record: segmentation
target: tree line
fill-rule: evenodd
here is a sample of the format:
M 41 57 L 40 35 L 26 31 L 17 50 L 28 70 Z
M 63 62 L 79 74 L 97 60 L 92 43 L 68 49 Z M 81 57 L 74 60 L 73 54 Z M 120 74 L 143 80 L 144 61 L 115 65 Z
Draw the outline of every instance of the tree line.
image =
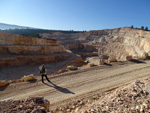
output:
M 87 31 L 81 31 L 67 30 L 52 30 L 38 29 L 32 29 L 26 28 L 28 29 L 11 29 L 1 30 L 0 28 L 0 32 L 8 33 L 17 34 L 23 35 L 26 36 L 36 37 L 41 38 L 39 34 L 40 33 L 48 33 L 59 32 L 68 34 L 72 33 L 76 33 L 85 32 Z
M 131 28 L 137 29 L 146 30 L 144 31 L 149 31 L 148 27 L 146 25 L 145 29 L 144 26 L 141 26 L 141 28 L 136 28 L 138 27 L 134 28 L 133 24 L 132 26 L 131 24 Z

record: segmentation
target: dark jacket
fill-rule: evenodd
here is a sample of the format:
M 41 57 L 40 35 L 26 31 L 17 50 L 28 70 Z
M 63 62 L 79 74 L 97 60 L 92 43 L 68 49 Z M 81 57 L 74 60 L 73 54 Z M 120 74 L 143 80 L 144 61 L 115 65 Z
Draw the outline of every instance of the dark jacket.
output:
M 42 75 L 46 75 L 46 70 L 47 69 L 43 68 L 42 69 L 40 72 Z

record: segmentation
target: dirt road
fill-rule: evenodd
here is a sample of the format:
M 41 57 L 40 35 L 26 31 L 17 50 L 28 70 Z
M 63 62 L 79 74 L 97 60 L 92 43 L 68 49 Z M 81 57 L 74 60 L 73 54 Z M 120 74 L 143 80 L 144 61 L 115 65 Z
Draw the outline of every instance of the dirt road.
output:
M 90 68 L 86 68 L 81 70 L 71 72 L 63 74 L 57 77 L 53 78 L 50 79 L 51 83 L 50 83 L 45 80 L 45 84 L 42 84 L 40 80 L 34 83 L 22 83 L 12 84 L 5 88 L 0 90 L 0 100 L 9 99 L 22 99 L 26 98 L 30 96 L 34 96 L 38 95 L 43 97 L 49 100 L 52 105 L 56 105 L 56 103 L 64 102 L 67 100 L 72 99 L 76 97 L 87 97 L 92 93 L 99 91 L 99 92 L 103 92 L 121 85 L 130 81 L 142 78 L 149 77 L 150 75 L 150 61 L 145 61 L 145 63 L 139 63 L 123 64 L 125 65 L 118 64 L 114 66 L 98 66 Z

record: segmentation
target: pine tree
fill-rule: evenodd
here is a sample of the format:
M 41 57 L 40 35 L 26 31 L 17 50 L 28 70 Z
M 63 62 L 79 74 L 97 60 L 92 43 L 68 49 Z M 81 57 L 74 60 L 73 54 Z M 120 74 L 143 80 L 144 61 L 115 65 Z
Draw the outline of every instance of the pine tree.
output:
M 146 25 L 145 30 L 146 31 L 148 31 L 148 27 Z
M 132 24 L 131 28 L 134 28 Z
M 141 26 L 141 30 L 144 30 L 144 26 Z

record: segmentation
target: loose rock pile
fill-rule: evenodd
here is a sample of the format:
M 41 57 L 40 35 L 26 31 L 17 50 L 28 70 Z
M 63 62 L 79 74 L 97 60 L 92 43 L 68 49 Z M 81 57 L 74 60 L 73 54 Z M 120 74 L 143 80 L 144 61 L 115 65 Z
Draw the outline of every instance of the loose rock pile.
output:
M 46 100 L 42 97 L 29 97 L 28 99 L 24 100 L 14 100 L 0 101 L 0 113 L 47 113 L 49 110 L 50 104 L 48 100 Z
M 140 112 L 141 113 L 150 112 L 150 99 L 149 90 L 148 90 L 150 87 L 150 79 L 146 82 L 142 82 L 138 80 L 134 83 L 128 85 L 117 89 L 109 94 L 106 95 L 101 97 L 97 100 L 92 102 L 92 104 L 89 104 L 84 107 L 83 108 L 79 110 L 79 112 L 82 111 L 89 113 L 121 113 L 123 112 L 128 113 L 133 112 L 131 113 L 136 113 Z M 149 81 L 149 83 L 147 82 Z
M 91 98 L 82 100 L 78 100 L 68 104 L 69 105 L 58 107 L 51 112 L 54 113 L 149 113 L 150 111 L 150 77 L 142 82 L 138 80 L 136 82 L 123 86 L 120 87 L 116 89 L 105 93 L 101 95 L 97 95 Z

